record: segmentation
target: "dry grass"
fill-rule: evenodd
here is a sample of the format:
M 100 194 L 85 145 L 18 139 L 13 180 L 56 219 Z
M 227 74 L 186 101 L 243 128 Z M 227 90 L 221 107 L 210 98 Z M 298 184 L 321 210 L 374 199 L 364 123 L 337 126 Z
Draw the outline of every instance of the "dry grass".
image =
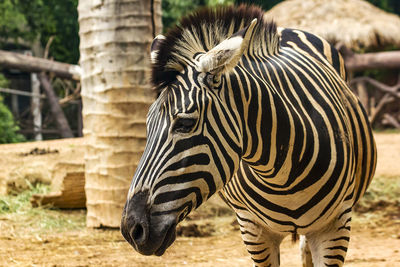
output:
M 10 227 L 10 231 L 21 234 L 25 234 L 53 232 L 60 232 L 74 230 L 81 230 L 85 229 L 86 210 L 62 210 L 56 209 L 50 206 L 32 207 L 30 201 L 32 194 L 41 194 L 49 192 L 49 185 L 38 184 L 36 185 L 30 185 L 30 189 L 17 194 L 5 196 L 0 196 L 0 226 L 4 229 L 3 227 Z M 380 223 L 384 219 L 393 223 L 400 223 L 400 179 L 396 179 L 383 177 L 375 177 L 370 186 L 367 192 L 355 208 L 356 214 L 355 219 L 360 222 L 368 221 L 368 224 L 373 224 Z M 224 232 L 236 229 L 234 212 L 217 196 L 214 196 L 197 210 L 192 212 L 185 221 L 180 224 L 178 232 L 182 236 L 209 236 L 218 235 Z
M 15 236 L 32 233 L 55 232 L 59 232 L 85 228 L 85 210 L 71 210 L 63 211 L 55 209 L 51 206 L 42 206 L 37 208 L 33 208 L 30 202 L 30 199 L 33 194 L 46 194 L 50 189 L 48 185 L 38 184 L 35 185 L 29 184 L 29 189 L 19 193 L 16 193 L 5 196 L 0 196 L 0 225 L 2 229 L 9 228 L 12 234 L 13 232 Z
M 363 225 L 366 227 L 375 228 L 385 226 L 398 228 L 400 225 L 400 177 L 395 178 L 379 177 L 375 177 L 365 195 L 364 196 L 355 207 L 354 224 Z

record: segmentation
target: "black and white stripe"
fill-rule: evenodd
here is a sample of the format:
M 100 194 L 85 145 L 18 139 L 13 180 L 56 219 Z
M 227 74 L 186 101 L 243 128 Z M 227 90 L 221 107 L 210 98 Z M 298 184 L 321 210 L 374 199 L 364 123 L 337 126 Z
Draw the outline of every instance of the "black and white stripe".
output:
M 147 145 L 133 180 L 128 199 L 145 190 L 151 192 L 148 202 L 152 216 L 175 215 L 178 222 L 216 192 L 220 192 L 236 212 L 245 244 L 256 266 L 279 266 L 279 245 L 284 236 L 300 234 L 304 262 L 314 262 L 314 266 L 342 266 L 348 245 L 352 207 L 364 193 L 374 173 L 376 162 L 376 150 L 368 119 L 361 105 L 347 85 L 343 59 L 336 50 L 320 37 L 298 30 L 277 28 L 273 22 L 267 22 L 263 16 L 263 11 L 255 7 L 242 6 L 202 10 L 185 18 L 164 37 L 158 38 L 154 42 L 152 82 L 160 95 L 148 113 Z

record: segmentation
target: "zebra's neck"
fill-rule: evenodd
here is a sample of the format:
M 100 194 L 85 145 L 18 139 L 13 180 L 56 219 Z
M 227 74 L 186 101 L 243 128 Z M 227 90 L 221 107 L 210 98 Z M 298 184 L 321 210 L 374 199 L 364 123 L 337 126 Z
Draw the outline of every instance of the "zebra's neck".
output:
M 234 92 L 234 97 L 240 120 L 242 135 L 242 160 L 247 163 L 255 174 L 279 187 L 290 186 L 290 172 L 292 168 L 293 160 L 292 156 L 295 140 L 295 128 L 297 122 L 293 121 L 292 110 L 288 103 L 284 98 L 281 91 L 277 90 L 275 85 L 276 79 L 263 58 L 266 57 L 276 57 L 280 55 L 267 56 L 262 54 L 252 55 L 247 54 L 242 59 L 240 64 L 229 77 L 229 82 Z M 307 151 L 303 151 L 304 155 L 308 156 Z
M 293 49 L 287 48 L 281 48 L 278 54 L 271 55 L 260 52 L 252 54 L 246 53 L 241 59 L 240 63 L 229 76 L 232 89 L 241 127 L 242 139 L 242 160 L 250 166 L 252 171 L 272 186 L 276 188 L 291 188 L 302 180 L 295 177 L 327 177 L 334 169 L 337 160 L 337 149 L 349 149 L 346 140 L 347 123 L 341 120 L 344 111 L 340 97 L 341 88 L 344 84 L 330 82 L 337 74 L 329 70 L 311 58 L 307 58 Z M 318 101 L 330 98 L 335 99 L 337 106 L 322 107 Z M 331 121 L 336 120 L 338 125 L 335 129 L 328 122 L 328 116 L 332 116 Z M 318 84 L 326 84 L 330 86 L 328 91 Z M 317 159 L 319 163 L 318 168 L 313 167 Z M 312 75 L 307 74 L 304 69 L 308 70 Z

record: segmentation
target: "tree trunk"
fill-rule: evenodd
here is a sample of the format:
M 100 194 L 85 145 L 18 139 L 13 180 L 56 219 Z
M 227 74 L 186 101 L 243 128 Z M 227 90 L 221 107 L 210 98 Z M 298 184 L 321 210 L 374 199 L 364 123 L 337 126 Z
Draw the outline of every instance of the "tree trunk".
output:
M 90 1 L 80 0 L 78 6 L 80 29 L 80 63 L 83 71 L 81 76 L 82 90 L 84 135 L 87 143 L 85 158 L 85 188 L 87 200 L 87 227 L 119 227 L 121 215 L 131 180 L 145 146 L 145 124 L 148 108 L 154 99 L 154 94 L 150 87 L 147 76 L 150 70 L 149 51 L 154 35 L 161 31 L 161 0 L 98 0 Z
M 55 120 L 61 136 L 63 138 L 70 138 L 74 137 L 74 136 L 70 127 L 63 111 L 59 103 L 59 100 L 55 93 L 53 88 L 50 82 L 47 77 L 45 73 L 40 73 L 39 76 L 39 80 L 42 87 L 43 88 L 50 106 L 51 113 Z
M 33 125 L 34 137 L 36 141 L 40 141 L 44 139 L 41 132 L 42 128 L 42 119 L 40 105 L 40 83 L 38 79 L 38 75 L 35 73 L 31 73 L 31 90 L 32 94 L 31 103 L 31 111 L 33 119 Z

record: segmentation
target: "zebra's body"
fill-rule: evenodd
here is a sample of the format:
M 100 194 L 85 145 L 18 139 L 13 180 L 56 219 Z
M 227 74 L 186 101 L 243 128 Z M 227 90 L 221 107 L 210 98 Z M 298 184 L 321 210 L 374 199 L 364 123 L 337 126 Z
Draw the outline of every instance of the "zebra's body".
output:
M 304 266 L 311 266 L 311 256 L 315 266 L 339 266 L 343 264 L 349 240 L 352 207 L 364 193 L 373 175 L 376 162 L 376 151 L 368 119 L 359 102 L 347 86 L 343 61 L 338 52 L 322 39 L 306 32 L 288 29 L 276 29 L 275 25 L 264 21 L 262 11 L 253 7 L 242 6 L 202 11 L 181 21 L 181 26 L 153 43 L 152 50 L 154 54 L 153 82 L 161 94 L 148 113 L 148 143 L 134 178 L 123 216 L 122 229 L 132 223 L 133 229 L 122 230 L 125 237 L 143 254 L 162 254 L 173 240 L 167 237 L 171 227 L 166 230 L 157 223 L 158 218 L 167 216 L 175 225 L 218 190 L 236 212 L 245 244 L 256 266 L 279 266 L 279 244 L 286 235 L 302 235 L 301 244 Z M 146 204 L 149 208 L 148 214 L 165 240 L 155 252 L 138 242 L 152 236 L 151 228 L 146 238 L 137 233 L 147 232 L 143 222 L 138 231 L 137 215 L 129 217 L 130 206 L 146 191 Z
M 278 256 L 277 247 L 285 233 L 308 235 L 312 238 L 311 233 L 318 233 L 321 228 L 340 217 L 341 221 L 337 222 L 339 231 L 329 234 L 330 240 L 340 238 L 337 242 L 325 242 L 330 250 L 332 258 L 325 258 L 319 263 L 328 265 L 340 264 L 344 259 L 348 243 L 351 215 L 351 208 L 364 193 L 373 175 L 376 159 L 374 142 L 367 118 L 359 102 L 353 95 L 345 82 L 346 75 L 342 58 L 327 42 L 311 34 L 296 30 L 281 29 L 280 53 L 263 60 L 256 60 L 262 66 L 252 69 L 252 74 L 261 77 L 274 87 L 277 95 L 272 98 L 291 99 L 285 104 L 296 103 L 296 108 L 286 110 L 285 114 L 291 114 L 295 117 L 306 104 L 304 100 L 309 101 L 310 97 L 296 97 L 296 88 L 310 91 L 311 98 L 318 94 L 324 94 L 321 99 L 329 97 L 336 99 L 332 109 L 336 109 L 337 126 L 330 126 L 325 137 L 343 144 L 342 161 L 334 160 L 337 167 L 336 173 L 344 171 L 341 175 L 334 174 L 333 166 L 321 166 L 323 162 L 316 159 L 313 167 L 320 169 L 312 174 L 313 170 L 293 164 L 297 163 L 301 165 L 301 159 L 311 163 L 311 155 L 305 156 L 304 146 L 294 144 L 292 153 L 284 153 L 288 156 L 296 155 L 297 157 L 288 162 L 289 166 L 285 167 L 283 162 L 279 172 L 273 170 L 265 164 L 258 164 L 263 157 L 252 158 L 250 164 L 242 160 L 238 172 L 223 190 L 224 196 L 236 211 L 242 234 L 249 251 L 256 263 L 266 263 L 262 260 Z M 286 140 L 273 145 L 279 155 L 279 148 L 285 143 L 291 145 L 290 133 L 300 133 L 302 128 L 307 132 L 322 133 L 321 129 L 309 129 L 305 123 L 300 121 L 296 130 L 280 131 L 281 138 Z M 272 248 L 265 244 L 258 244 L 261 235 L 266 235 L 274 240 L 265 239 L 276 246 Z M 305 147 L 312 147 L 319 137 L 313 136 Z M 238 86 L 244 90 L 254 88 L 246 84 Z M 322 157 L 333 159 L 328 153 L 320 152 Z M 327 86 L 311 86 L 317 81 L 321 84 L 331 84 Z M 307 182 L 307 179 L 313 180 L 311 186 L 300 185 Z M 327 115 L 329 124 L 333 124 L 335 120 Z M 257 69 L 265 69 L 265 74 L 258 73 Z M 292 86 L 295 79 L 301 86 Z M 329 169 L 333 170 L 330 175 L 324 175 Z M 320 144 L 322 150 L 330 146 Z M 315 246 L 321 249 L 322 241 Z M 278 113 L 282 106 L 271 113 Z M 338 194 L 333 198 L 328 194 Z M 267 140 L 266 147 L 271 147 Z M 324 202 L 325 198 L 332 203 Z M 309 85 L 306 90 L 304 83 Z M 321 239 L 321 234 L 315 238 Z M 318 101 L 312 105 L 319 105 Z M 292 118 L 294 125 L 296 118 Z

